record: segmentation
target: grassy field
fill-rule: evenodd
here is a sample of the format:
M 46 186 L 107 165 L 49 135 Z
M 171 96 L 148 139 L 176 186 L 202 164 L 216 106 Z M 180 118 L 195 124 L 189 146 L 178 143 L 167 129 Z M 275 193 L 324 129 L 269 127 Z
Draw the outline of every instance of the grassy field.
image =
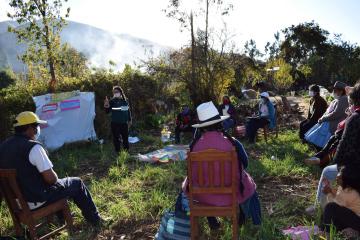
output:
M 186 174 L 186 162 L 178 162 L 161 165 L 154 165 L 138 162 L 134 156 L 139 152 L 144 153 L 161 147 L 160 138 L 143 134 L 141 143 L 133 145 L 129 154 L 123 153 L 118 156 L 113 153 L 111 143 L 101 145 L 94 143 L 75 144 L 67 146 L 56 152 L 51 153 L 50 157 L 54 163 L 56 171 L 60 177 L 71 176 L 80 176 L 89 187 L 100 212 L 106 223 L 101 232 L 97 233 L 84 223 L 79 211 L 75 206 L 71 206 L 75 214 L 76 231 L 70 239 L 152 239 L 156 232 L 159 225 L 159 221 L 164 211 L 173 206 L 182 181 Z M 257 229 L 248 222 L 241 229 L 241 239 L 286 239 L 281 234 L 280 230 L 290 226 L 296 226 L 302 224 L 310 225 L 319 223 L 319 217 L 311 218 L 304 214 L 304 208 L 313 202 L 320 169 L 304 165 L 302 160 L 311 153 L 310 149 L 299 141 L 296 133 L 289 131 L 280 133 L 278 138 L 271 138 L 267 144 L 262 139 L 255 145 L 244 145 L 250 157 L 248 170 L 256 181 L 263 211 L 263 225 Z M 230 239 L 231 235 L 229 220 L 222 220 L 222 229 L 215 235 L 211 235 L 207 225 L 203 224 L 203 239 Z M 3 202 L 0 209 L 0 235 L 10 235 L 12 231 L 12 222 L 6 206 Z M 59 239 L 68 239 L 67 233 L 63 232 Z

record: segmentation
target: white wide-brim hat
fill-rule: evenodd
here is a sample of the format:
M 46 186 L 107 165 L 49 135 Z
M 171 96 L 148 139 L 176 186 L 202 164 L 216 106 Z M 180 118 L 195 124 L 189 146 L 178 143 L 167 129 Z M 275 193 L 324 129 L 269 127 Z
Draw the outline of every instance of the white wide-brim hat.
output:
M 260 97 L 268 98 L 268 100 L 270 96 L 268 92 L 262 92 L 261 94 L 260 92 Z
M 200 104 L 197 108 L 197 113 L 199 121 L 199 124 L 192 125 L 193 128 L 200 128 L 209 126 L 223 121 L 229 118 L 231 116 L 220 116 L 218 110 L 213 103 L 212 101 Z

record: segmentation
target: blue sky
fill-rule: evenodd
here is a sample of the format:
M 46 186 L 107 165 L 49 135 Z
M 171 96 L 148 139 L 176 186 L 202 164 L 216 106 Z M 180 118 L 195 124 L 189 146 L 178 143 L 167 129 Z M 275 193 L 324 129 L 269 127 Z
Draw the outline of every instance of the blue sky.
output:
M 261 0 L 233 0 L 234 9 L 230 16 L 223 19 L 212 13 L 210 20 L 211 25 L 218 29 L 222 27 L 224 20 L 227 24 L 228 32 L 238 47 L 242 46 L 246 40 L 253 38 L 257 43 L 258 47 L 262 50 L 267 41 L 272 41 L 275 32 L 291 25 L 313 20 L 332 33 L 342 33 L 344 39 L 354 43 L 360 44 L 360 33 L 359 29 L 360 17 L 360 1 L 355 0 Z M 85 23 L 117 33 L 125 33 L 144 38 L 166 45 L 174 47 L 180 47 L 188 41 L 189 35 L 186 31 L 180 32 L 178 23 L 171 19 L 166 18 L 162 10 L 168 5 L 168 0 L 70 0 L 65 4 L 71 7 L 70 20 Z M 7 20 L 6 13 L 10 9 L 7 5 L 8 0 L 0 0 L 0 21 Z M 196 0 L 182 0 L 189 10 L 194 7 Z M 200 24 L 197 20 L 195 24 Z

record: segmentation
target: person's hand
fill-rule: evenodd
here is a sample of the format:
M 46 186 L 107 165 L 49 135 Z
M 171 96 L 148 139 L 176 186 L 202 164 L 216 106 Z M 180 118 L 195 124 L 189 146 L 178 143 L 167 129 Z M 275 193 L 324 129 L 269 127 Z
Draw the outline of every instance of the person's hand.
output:
M 326 178 L 324 178 L 322 182 L 324 186 L 323 189 L 323 193 L 325 194 L 332 193 L 332 189 L 330 185 L 330 181 Z
M 108 97 L 106 95 L 106 97 L 104 101 L 104 108 L 109 108 L 110 106 Z

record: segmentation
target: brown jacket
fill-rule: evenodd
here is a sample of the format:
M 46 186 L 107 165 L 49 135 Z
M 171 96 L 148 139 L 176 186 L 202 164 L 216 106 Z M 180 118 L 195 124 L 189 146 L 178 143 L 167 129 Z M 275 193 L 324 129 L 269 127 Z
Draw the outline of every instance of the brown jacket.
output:
M 326 111 L 327 107 L 327 103 L 326 100 L 319 95 L 314 96 L 316 97 L 311 98 L 310 103 L 309 112 L 308 110 L 308 115 L 307 119 L 311 121 L 312 122 L 317 123 L 319 118 L 323 116 L 323 115 Z

